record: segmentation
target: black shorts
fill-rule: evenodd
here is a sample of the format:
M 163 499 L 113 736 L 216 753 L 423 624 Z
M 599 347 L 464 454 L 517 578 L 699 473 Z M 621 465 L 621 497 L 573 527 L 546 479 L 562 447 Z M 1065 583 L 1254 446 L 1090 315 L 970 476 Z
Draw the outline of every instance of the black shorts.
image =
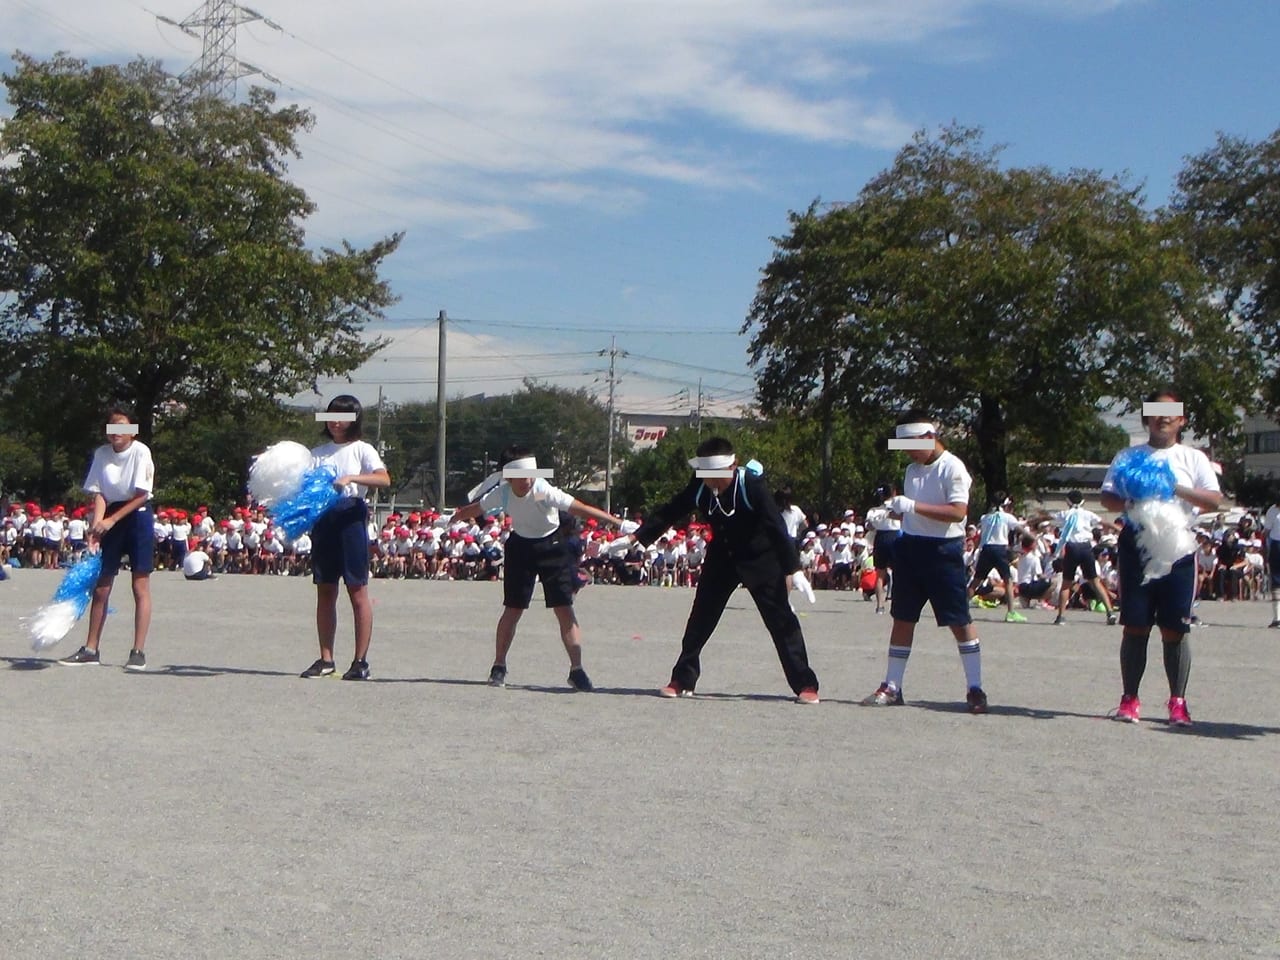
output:
M 1050 580 L 1038 578 L 1018 585 L 1018 590 L 1020 596 L 1030 600 L 1040 599 L 1047 594 L 1051 586 Z
M 894 562 L 894 549 L 901 535 L 900 531 L 877 531 L 873 543 L 873 566 L 878 569 L 887 569 L 892 567 Z
M 1270 570 L 1270 581 L 1272 590 L 1280 593 L 1280 540 L 1269 540 L 1268 563 Z
M 123 517 L 100 539 L 103 578 L 113 577 L 118 573 L 123 556 L 129 556 L 131 571 L 136 574 L 150 574 L 154 567 L 154 520 L 147 503 Z M 111 517 L 123 506 L 124 502 L 108 504 L 106 516 Z
M 998 571 L 1004 583 L 1011 583 L 1011 571 L 1009 561 L 1009 551 L 1007 546 L 988 544 L 979 551 L 974 574 L 974 581 L 981 584 L 993 568 Z
M 505 546 L 503 594 L 505 607 L 527 609 L 530 605 L 536 580 L 542 582 L 545 604 L 548 608 L 572 606 L 575 589 L 575 558 L 558 531 L 540 539 L 529 539 L 512 532 Z
M 1095 579 L 1098 574 L 1091 543 L 1079 542 L 1069 542 L 1064 545 L 1062 557 L 1063 586 L 1069 588 L 1074 582 L 1078 570 L 1082 571 L 1085 581 Z
M 367 585 L 369 578 L 369 562 L 367 532 L 368 512 L 365 500 L 347 497 L 341 500 L 322 514 L 312 530 L 312 550 L 313 584 L 337 584 L 341 579 L 348 587 Z
M 1178 560 L 1168 575 L 1143 584 L 1143 564 L 1132 527 L 1126 527 L 1119 536 L 1117 553 L 1120 581 L 1120 624 L 1147 630 L 1154 624 L 1164 629 L 1184 634 L 1190 631 L 1193 605 L 1196 591 L 1196 561 L 1194 552 Z
M 890 614 L 894 620 L 917 623 L 926 601 L 932 606 L 938 626 L 964 626 L 971 623 L 967 591 L 968 581 L 964 559 L 964 537 L 938 538 L 902 535 L 895 544 L 893 593 Z

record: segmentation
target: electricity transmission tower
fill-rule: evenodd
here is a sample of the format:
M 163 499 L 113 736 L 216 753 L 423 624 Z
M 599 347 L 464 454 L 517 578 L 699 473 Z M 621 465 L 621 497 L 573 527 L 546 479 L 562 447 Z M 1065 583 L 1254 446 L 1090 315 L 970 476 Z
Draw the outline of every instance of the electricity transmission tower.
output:
M 258 74 L 273 82 L 280 82 L 264 71 L 236 58 L 236 28 L 243 23 L 258 22 L 279 31 L 280 26 L 258 12 L 229 0 L 205 0 L 201 7 L 181 22 L 157 14 L 157 19 L 180 30 L 189 36 L 201 41 L 202 49 L 200 60 L 185 71 L 184 76 L 196 75 L 201 93 L 231 100 L 236 96 L 238 80 L 243 77 Z

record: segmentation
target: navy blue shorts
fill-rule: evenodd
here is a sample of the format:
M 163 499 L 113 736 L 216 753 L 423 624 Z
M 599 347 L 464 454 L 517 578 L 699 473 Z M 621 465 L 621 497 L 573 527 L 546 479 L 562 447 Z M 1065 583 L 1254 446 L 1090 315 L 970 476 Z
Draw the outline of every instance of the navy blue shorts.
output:
M 369 578 L 369 554 L 367 529 L 368 509 L 364 499 L 344 498 L 322 514 L 312 529 L 312 550 L 313 584 L 337 584 L 341 579 L 348 587 L 367 585 Z
M 917 624 L 926 601 L 932 606 L 938 626 L 964 626 L 971 623 L 967 591 L 968 579 L 964 557 L 964 537 L 938 538 L 902 535 L 895 544 L 893 593 L 890 614 L 893 619 Z
M 527 609 L 531 603 L 535 582 L 541 579 L 546 608 L 572 606 L 575 589 L 575 558 L 558 531 L 542 539 L 525 538 L 513 532 L 505 545 L 504 560 L 504 607 Z
M 878 569 L 885 569 L 892 568 L 894 561 L 894 548 L 901 535 L 899 531 L 877 531 L 873 541 L 873 566 Z
M 1269 540 L 1268 563 L 1270 570 L 1270 577 L 1271 587 L 1273 591 L 1280 591 L 1280 540 Z
M 1078 569 L 1082 572 L 1086 581 L 1095 579 L 1098 574 L 1095 560 L 1090 542 L 1069 542 L 1064 545 L 1061 568 L 1063 575 L 1063 588 L 1069 588 L 1074 582 Z
M 974 581 L 981 584 L 993 568 L 997 570 L 1006 585 L 1010 583 L 1012 579 L 1009 561 L 1009 550 L 1007 546 L 990 544 L 980 549 L 975 568 Z
M 1184 634 L 1190 632 L 1192 612 L 1196 586 L 1196 561 L 1194 552 L 1176 562 L 1169 574 L 1143 585 L 1143 565 L 1132 527 L 1125 526 L 1118 539 L 1118 564 L 1120 580 L 1120 624 L 1147 631 L 1154 624 L 1164 629 Z
M 118 521 L 100 540 L 102 567 L 101 578 L 110 578 L 118 574 L 123 556 L 127 555 L 130 559 L 130 566 L 133 573 L 148 574 L 154 570 L 154 519 L 147 503 Z M 123 506 L 124 502 L 108 504 L 106 516 L 111 517 Z

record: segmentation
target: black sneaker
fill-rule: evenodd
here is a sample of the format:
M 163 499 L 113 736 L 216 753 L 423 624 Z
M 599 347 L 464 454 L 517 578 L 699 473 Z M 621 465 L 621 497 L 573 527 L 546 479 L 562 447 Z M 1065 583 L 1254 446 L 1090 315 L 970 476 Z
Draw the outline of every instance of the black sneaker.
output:
M 1276 619 L 1271 622 L 1268 626 L 1272 629 L 1280 629 L 1280 619 Z
M 58 663 L 64 665 L 96 665 L 100 664 L 100 657 L 98 651 L 90 651 L 86 646 L 82 646 L 79 650 L 72 654 L 59 660 Z
M 314 678 L 328 677 L 334 674 L 336 669 L 333 661 L 327 661 L 322 659 L 318 659 L 299 675 L 300 677 L 309 679 Z
M 493 664 L 487 681 L 488 685 L 496 687 L 505 687 L 507 674 L 507 669 L 505 665 Z
M 589 692 L 593 691 L 593 686 L 588 676 L 583 668 L 579 667 L 571 670 L 568 676 L 568 682 L 576 691 L 583 692 Z
M 342 676 L 341 680 L 356 681 L 363 681 L 370 679 L 370 671 L 369 666 L 366 660 L 353 660 L 350 667 Z
M 981 688 L 973 687 L 968 690 L 966 697 L 969 712 L 976 715 L 988 713 L 988 701 L 987 696 Z
M 1118 615 L 1114 612 L 1108 613 L 1106 620 L 1107 625 L 1116 625 L 1118 622 Z
M 1056 626 L 1065 624 L 1065 619 L 1061 614 L 1055 617 L 1052 625 Z
M 127 670 L 137 672 L 141 672 L 146 670 L 146 659 L 142 650 L 134 649 L 130 652 L 125 668 Z

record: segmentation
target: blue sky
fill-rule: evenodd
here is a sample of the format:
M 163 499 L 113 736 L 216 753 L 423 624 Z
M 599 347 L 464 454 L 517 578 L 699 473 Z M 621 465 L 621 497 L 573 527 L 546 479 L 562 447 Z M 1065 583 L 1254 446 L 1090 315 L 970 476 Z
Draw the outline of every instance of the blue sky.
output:
M 775 235 L 785 230 L 787 213 L 813 201 L 851 199 L 917 129 L 955 122 L 984 127 L 989 143 L 1006 143 L 1008 164 L 1095 168 L 1145 181 L 1152 206 L 1164 202 L 1184 156 L 1211 147 L 1217 130 L 1258 139 L 1280 126 L 1279 3 L 1238 0 L 654 0 L 637 4 L 592 0 L 490 0 L 468 5 L 382 0 L 357 8 L 330 0 L 254 0 L 251 6 L 282 29 L 250 22 L 237 34 L 239 56 L 276 77 L 281 98 L 313 108 L 318 120 L 291 172 L 321 207 L 308 229 L 314 243 L 363 242 L 402 229 L 407 239 L 385 270 L 400 298 L 384 331 L 398 342 L 355 376 L 361 398 L 435 399 L 436 313 L 449 312 L 449 395 L 507 392 L 527 374 L 572 387 L 600 387 L 612 334 L 620 350 L 618 402 L 622 410 L 685 410 L 700 378 L 715 408 L 732 408 L 751 396 L 744 337 L 737 335 Z M 154 20 L 155 12 L 179 21 L 198 10 L 198 0 L 4 0 L 0 20 L 6 48 L 43 56 L 61 48 L 96 63 L 152 55 L 178 73 L 197 57 L 200 43 Z

